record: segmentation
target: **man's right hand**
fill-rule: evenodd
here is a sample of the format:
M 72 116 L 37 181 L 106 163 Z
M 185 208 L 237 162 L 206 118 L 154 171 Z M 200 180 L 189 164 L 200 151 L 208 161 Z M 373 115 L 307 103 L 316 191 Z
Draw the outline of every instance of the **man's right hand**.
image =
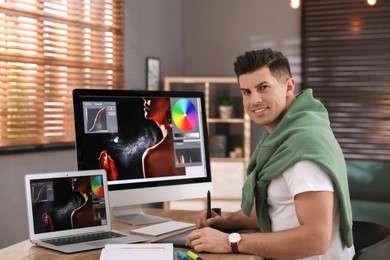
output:
M 222 216 L 218 215 L 215 211 L 211 211 L 212 215 L 211 214 L 211 218 L 207 219 L 207 209 L 203 210 L 199 213 L 199 216 L 196 222 L 196 227 L 199 228 L 208 227 L 212 227 L 218 229 L 223 227 L 223 220 Z
M 218 215 L 216 212 L 212 211 L 212 217 L 207 220 L 207 210 L 202 210 L 199 214 L 196 224 L 197 228 L 210 227 L 220 230 L 245 229 L 259 229 L 255 211 L 252 211 L 251 215 L 247 216 L 240 210 L 236 212 L 225 212 L 221 215 Z

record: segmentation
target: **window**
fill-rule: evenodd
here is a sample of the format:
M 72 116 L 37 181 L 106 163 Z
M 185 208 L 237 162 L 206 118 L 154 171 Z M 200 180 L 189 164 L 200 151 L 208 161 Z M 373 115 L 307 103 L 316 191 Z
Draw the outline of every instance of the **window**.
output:
M 327 108 L 334 133 L 340 144 L 347 159 L 380 160 L 389 160 L 390 154 L 390 1 L 377 1 L 376 5 L 370 7 L 365 1 L 359 0 L 340 1 L 328 0 L 304 0 L 302 7 L 302 55 L 302 67 L 303 88 L 312 88 L 315 96 L 321 100 Z
M 50 144 L 74 142 L 72 90 L 76 88 L 94 88 L 117 89 L 123 88 L 122 41 L 123 36 L 122 27 L 122 4 L 120 0 L 22 0 L 16 1 L 0 0 L 0 148 L 26 146 L 40 146 Z

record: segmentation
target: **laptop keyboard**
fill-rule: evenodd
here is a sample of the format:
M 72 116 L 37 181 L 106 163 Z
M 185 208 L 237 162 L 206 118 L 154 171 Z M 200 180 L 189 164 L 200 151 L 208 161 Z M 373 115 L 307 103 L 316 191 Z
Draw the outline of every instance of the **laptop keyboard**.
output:
M 124 234 L 116 233 L 117 232 L 107 231 L 109 232 L 104 232 L 85 234 L 75 236 L 50 239 L 42 240 L 42 241 L 53 245 L 58 246 L 73 244 L 92 241 L 107 239 L 126 236 Z

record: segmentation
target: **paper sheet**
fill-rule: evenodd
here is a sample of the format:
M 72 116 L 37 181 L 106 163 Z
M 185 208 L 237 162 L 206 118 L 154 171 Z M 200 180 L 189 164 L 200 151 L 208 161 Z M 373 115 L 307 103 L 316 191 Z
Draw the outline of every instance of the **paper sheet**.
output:
M 100 256 L 100 260 L 105 260 L 136 259 L 148 260 L 151 259 L 168 260 L 172 260 L 174 255 L 173 243 L 154 243 L 152 244 L 107 244 L 102 251 Z

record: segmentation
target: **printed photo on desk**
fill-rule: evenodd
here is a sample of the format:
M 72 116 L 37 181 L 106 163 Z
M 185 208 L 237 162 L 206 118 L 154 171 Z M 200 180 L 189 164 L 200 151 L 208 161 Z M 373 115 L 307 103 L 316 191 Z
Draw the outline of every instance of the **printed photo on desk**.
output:
M 157 259 L 162 260 L 170 260 L 174 259 L 174 252 L 173 245 L 168 243 L 163 244 L 130 244 L 126 245 L 122 244 L 107 244 L 102 251 L 100 256 L 100 260 L 116 260 L 125 259 L 127 260 L 132 259 L 153 260 Z

